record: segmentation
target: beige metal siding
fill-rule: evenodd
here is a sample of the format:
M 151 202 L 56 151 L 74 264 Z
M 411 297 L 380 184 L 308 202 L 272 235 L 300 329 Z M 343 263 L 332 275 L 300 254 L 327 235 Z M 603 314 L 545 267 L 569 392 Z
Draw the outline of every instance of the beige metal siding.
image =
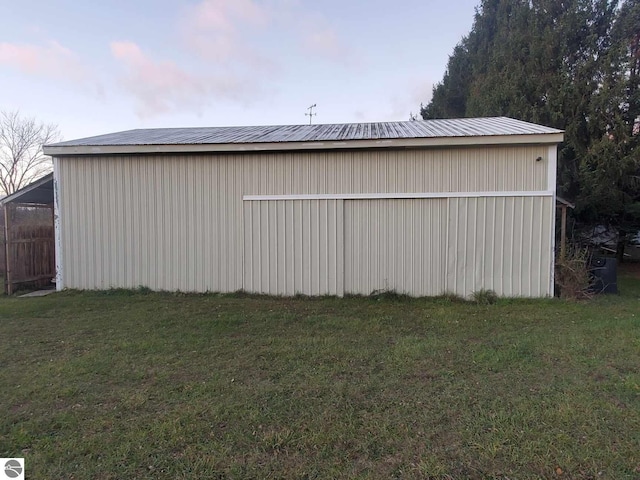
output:
M 444 291 L 446 259 L 447 199 L 412 199 L 408 200 L 345 200 L 345 292 L 366 295 L 376 291 L 390 290 L 415 296 L 438 295 Z
M 414 150 L 385 150 L 255 154 L 237 159 L 246 162 L 244 195 L 257 195 L 332 193 L 465 192 L 498 191 L 547 191 L 548 146 L 536 146 L 523 146 Z
M 422 275 L 409 259 L 414 255 L 426 255 L 424 261 L 435 261 L 418 248 L 416 230 L 442 224 L 441 200 L 392 200 L 344 201 L 347 221 L 339 223 L 340 201 L 309 203 L 310 215 L 316 222 L 335 222 L 335 233 L 339 239 L 339 228 L 353 228 L 344 246 L 350 253 L 340 253 L 341 243 L 335 240 L 336 266 L 341 255 L 347 262 L 342 278 L 339 268 L 316 270 L 308 280 L 311 256 L 301 263 L 271 249 L 247 249 L 248 240 L 264 242 L 263 228 L 277 228 L 268 238 L 291 240 L 290 235 L 280 232 L 282 225 L 297 225 L 294 203 L 269 203 L 267 207 L 243 201 L 243 195 L 275 195 L 344 193 L 505 192 L 548 190 L 548 149 L 547 145 L 443 149 L 265 153 L 214 155 L 146 155 L 65 157 L 57 158 L 60 208 L 62 283 L 63 287 L 86 289 L 147 286 L 154 289 L 193 291 L 233 291 L 243 288 L 270 293 L 341 293 L 340 281 L 348 278 L 353 292 L 366 293 L 379 288 L 393 288 L 417 295 L 440 293 L 434 270 L 440 273 L 444 287 L 469 293 L 469 273 L 450 281 L 439 263 Z M 383 245 L 367 247 L 370 254 L 386 250 L 398 262 L 390 276 L 370 263 L 372 277 L 367 279 L 357 271 L 367 254 L 357 250 L 364 244 L 367 229 L 354 230 L 359 214 L 379 217 L 379 230 L 368 231 L 391 245 L 402 245 L 402 254 Z M 539 213 L 536 199 L 505 199 L 506 205 L 534 205 L 535 218 L 526 218 L 520 228 L 532 234 L 535 248 L 548 248 L 552 225 L 546 205 Z M 294 209 L 293 217 L 275 215 L 276 223 L 246 232 L 248 210 L 255 215 L 255 208 Z M 549 292 L 541 287 L 545 278 L 531 280 L 517 273 L 518 287 L 496 286 L 499 293 L 524 295 Z M 300 242 L 319 242 L 315 250 L 321 255 L 333 255 L 333 245 L 323 254 L 325 230 L 316 224 L 313 236 Z M 479 235 L 468 227 L 469 220 L 450 219 L 447 227 L 456 226 L 456 235 Z M 451 261 L 444 261 L 446 249 L 441 236 L 427 237 L 450 270 Z M 456 244 L 455 250 L 472 261 L 475 250 Z M 551 269 L 544 257 L 539 264 L 532 259 L 532 269 Z M 255 276 L 252 269 L 268 267 L 269 278 Z M 284 275 L 294 263 L 298 269 L 293 281 Z M 546 222 L 539 238 L 532 221 Z M 469 205 L 486 205 L 478 200 L 469 200 Z M 402 268 L 413 269 L 405 279 Z M 503 262 L 501 272 L 508 272 L 509 265 Z M 251 253 L 251 266 L 247 266 L 247 253 Z M 309 218 L 300 212 L 302 224 Z M 491 275 L 491 270 L 482 270 L 482 275 Z M 394 230 L 383 222 L 394 222 Z
M 275 295 L 342 295 L 344 274 L 343 231 L 343 200 L 303 200 L 297 201 L 264 201 L 244 202 L 244 287 L 247 291 Z
M 552 251 L 551 243 L 553 223 L 553 197 L 504 197 L 500 198 L 469 198 L 449 199 L 447 266 L 446 290 L 466 297 L 481 289 L 492 289 L 502 296 L 515 296 L 536 297 L 550 295 Z
M 199 157 L 136 157 L 87 158 L 65 158 L 58 163 L 61 187 L 61 217 L 63 253 L 63 282 L 65 287 L 86 289 L 147 286 L 154 289 L 193 291 L 233 291 L 242 288 L 242 218 L 241 164 L 234 163 L 232 158 L 210 159 Z

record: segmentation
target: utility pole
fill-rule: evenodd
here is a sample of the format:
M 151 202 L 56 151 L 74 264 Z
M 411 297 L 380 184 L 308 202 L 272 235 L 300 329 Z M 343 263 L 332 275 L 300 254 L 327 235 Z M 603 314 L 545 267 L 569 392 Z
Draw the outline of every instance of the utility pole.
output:
M 313 109 L 317 107 L 317 106 L 318 105 L 314 104 L 306 109 L 310 111 L 304 115 L 309 116 L 309 123 L 311 126 L 313 116 L 315 116 L 318 114 L 313 112 Z

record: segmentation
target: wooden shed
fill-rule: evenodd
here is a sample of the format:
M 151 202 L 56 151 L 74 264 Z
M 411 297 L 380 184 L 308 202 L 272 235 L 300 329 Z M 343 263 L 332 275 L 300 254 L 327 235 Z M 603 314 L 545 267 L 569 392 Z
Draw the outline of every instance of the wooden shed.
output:
M 54 222 L 53 217 L 54 209 L 53 174 L 50 173 L 0 200 L 0 275 L 3 279 L 4 292 L 10 294 L 21 288 L 40 287 L 49 286 L 55 277 L 54 246 Z
M 452 292 L 466 297 L 479 289 L 492 289 L 504 296 L 539 297 L 553 295 L 555 197 L 557 144 L 563 140 L 563 131 L 502 117 L 361 124 L 149 129 L 120 132 L 45 146 L 45 153 L 53 157 L 56 210 L 57 287 L 82 289 L 131 288 L 143 286 L 156 290 L 233 292 L 238 290 L 277 295 L 325 295 L 366 294 L 387 289 L 419 297 Z

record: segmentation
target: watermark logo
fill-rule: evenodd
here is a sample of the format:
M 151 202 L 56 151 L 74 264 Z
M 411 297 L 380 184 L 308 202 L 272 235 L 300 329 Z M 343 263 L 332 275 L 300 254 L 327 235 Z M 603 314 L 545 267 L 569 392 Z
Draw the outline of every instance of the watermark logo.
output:
M 0 480 L 4 480 L 8 479 L 15 480 L 24 480 L 24 458 L 0 458 L 0 466 L 3 470 L 0 470 Z

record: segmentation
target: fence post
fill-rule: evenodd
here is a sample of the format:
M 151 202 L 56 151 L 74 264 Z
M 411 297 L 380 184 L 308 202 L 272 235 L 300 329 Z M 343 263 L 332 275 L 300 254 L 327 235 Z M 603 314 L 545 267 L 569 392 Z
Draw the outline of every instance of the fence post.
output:
M 10 208 L 9 204 L 4 204 L 4 211 L 5 249 L 5 291 L 8 295 L 12 295 L 13 291 L 11 280 L 11 271 L 10 240 L 11 242 L 10 221 L 9 217 L 10 215 Z
M 560 259 L 564 260 L 566 252 L 566 230 L 567 210 L 567 206 L 563 205 L 561 208 L 561 242 Z

